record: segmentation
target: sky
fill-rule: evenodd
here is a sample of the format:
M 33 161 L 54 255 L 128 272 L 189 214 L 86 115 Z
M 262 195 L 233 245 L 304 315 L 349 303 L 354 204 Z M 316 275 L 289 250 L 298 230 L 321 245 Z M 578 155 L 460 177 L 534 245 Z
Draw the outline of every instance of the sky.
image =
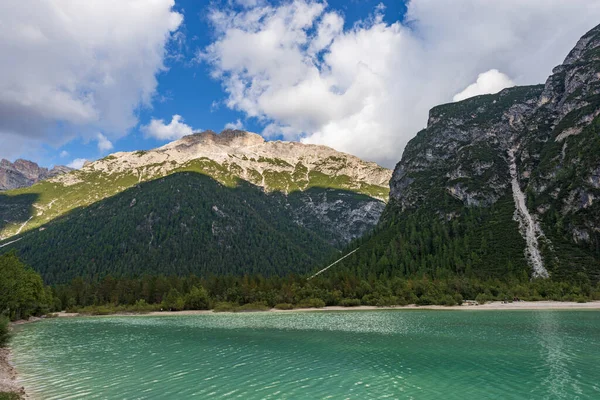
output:
M 376 0 L 289 1 L 247 0 L 39 0 L 33 8 L 29 2 L 11 0 L 0 2 L 0 158 L 33 160 L 44 166 L 65 165 L 80 167 L 85 160 L 95 160 L 113 152 L 151 149 L 197 131 L 236 128 L 258 133 L 268 140 L 287 140 L 326 145 L 391 168 L 400 160 L 405 144 L 426 126 L 428 111 L 433 106 L 498 91 L 510 86 L 542 83 L 584 33 L 600 22 L 600 3 L 596 0 Z

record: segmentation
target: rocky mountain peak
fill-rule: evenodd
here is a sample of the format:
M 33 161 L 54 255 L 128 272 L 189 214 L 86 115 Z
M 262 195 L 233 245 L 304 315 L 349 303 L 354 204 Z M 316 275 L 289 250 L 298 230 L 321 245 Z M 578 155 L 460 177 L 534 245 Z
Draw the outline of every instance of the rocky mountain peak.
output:
M 525 257 L 535 278 L 565 273 L 566 259 L 555 249 L 566 246 L 600 243 L 600 187 L 599 183 L 600 168 L 598 132 L 600 120 L 600 25 L 581 38 L 562 64 L 555 68 L 544 85 L 508 88 L 496 94 L 476 96 L 462 101 L 434 107 L 430 112 L 428 126 L 408 143 L 390 181 L 390 203 L 405 217 L 424 209 L 444 220 L 455 220 L 467 209 L 486 210 L 481 213 L 496 212 L 504 207 L 515 211 L 512 217 L 502 222 L 507 230 L 504 239 L 517 241 L 518 235 L 522 237 Z M 589 255 L 583 250 L 578 257 L 584 258 Z M 495 220 L 486 229 L 493 231 Z M 582 268 L 583 263 L 568 268 Z M 572 238 L 570 243 L 563 238 Z
M 71 171 L 71 168 L 64 166 L 56 166 L 50 170 L 40 166 L 36 163 L 28 160 L 18 159 L 13 163 L 3 158 L 0 162 L 0 190 L 7 190 L 25 187 L 29 186 L 39 181 Z
M 82 172 L 99 172 L 112 174 L 135 173 L 140 180 L 147 180 L 181 170 L 191 168 L 206 169 L 209 175 L 218 178 L 222 176 L 235 176 L 270 191 L 276 190 L 286 192 L 301 190 L 309 186 L 312 180 L 336 178 L 342 188 L 364 191 L 366 186 L 374 190 L 370 195 L 382 200 L 387 200 L 388 184 L 392 172 L 371 162 L 367 162 L 348 154 L 340 152 L 326 146 L 304 144 L 296 142 L 266 141 L 260 135 L 240 130 L 225 130 L 218 134 L 212 131 L 206 131 L 186 136 L 156 149 L 145 151 L 115 153 L 83 167 Z M 73 185 L 80 181 L 72 174 L 68 176 L 57 178 L 56 181 Z
M 600 74 L 597 65 L 600 60 L 600 24 L 582 37 L 567 56 L 562 64 L 554 68 L 552 74 L 547 80 L 539 102 L 541 106 L 550 107 L 556 118 L 560 119 L 573 110 L 590 103 L 585 99 L 600 93 Z
M 237 147 L 246 147 L 261 144 L 265 142 L 263 137 L 255 133 L 239 130 L 225 129 L 218 134 L 211 130 L 208 130 L 191 135 L 183 138 L 184 141 L 191 142 L 208 144 L 208 143 L 236 148 Z
M 600 54 L 592 52 L 600 46 L 600 24 L 589 31 L 579 40 L 575 46 L 569 53 L 563 62 L 562 66 L 572 65 L 588 57 L 595 57 L 597 60 Z

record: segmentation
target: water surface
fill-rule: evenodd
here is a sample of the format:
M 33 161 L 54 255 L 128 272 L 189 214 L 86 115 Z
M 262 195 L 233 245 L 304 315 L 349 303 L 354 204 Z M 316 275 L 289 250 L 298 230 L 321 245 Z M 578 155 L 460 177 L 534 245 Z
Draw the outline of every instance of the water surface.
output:
M 600 399 L 600 311 L 397 311 L 393 310 L 304 313 L 261 313 L 184 316 L 103 317 L 47 320 L 22 326 L 13 341 L 14 360 L 26 389 L 38 399 L 183 399 L 187 398 L 296 399 L 357 399 L 380 398 L 425 399 Z

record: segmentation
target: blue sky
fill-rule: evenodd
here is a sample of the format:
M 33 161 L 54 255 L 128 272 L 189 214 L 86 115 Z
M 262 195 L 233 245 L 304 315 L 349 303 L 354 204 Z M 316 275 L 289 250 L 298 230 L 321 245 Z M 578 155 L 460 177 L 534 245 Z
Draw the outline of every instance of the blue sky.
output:
M 390 167 L 400 159 L 404 146 L 426 123 L 430 107 L 484 93 L 493 93 L 513 85 L 542 83 L 582 35 L 600 21 L 600 4 L 594 0 L 489 0 L 429 0 L 399 1 L 361 0 L 324 2 L 317 0 L 221 0 L 217 1 L 157 0 L 150 3 L 133 0 L 90 0 L 83 2 L 42 0 L 34 10 L 22 2 L 0 3 L 0 52 L 8 62 L 0 64 L 0 158 L 27 158 L 46 166 L 100 158 L 112 152 L 154 148 L 194 131 L 209 129 L 219 132 L 229 123 L 263 135 L 268 140 L 293 140 L 326 145 Z
M 160 140 L 145 136 L 138 127 L 148 124 L 151 118 L 162 119 L 168 122 L 174 114 L 182 115 L 186 124 L 197 130 L 212 130 L 219 132 L 224 129 L 225 125 L 240 120 L 243 124 L 243 129 L 255 132 L 261 132 L 265 125 L 255 118 L 245 118 L 244 113 L 230 109 L 222 103 L 224 98 L 221 82 L 210 77 L 210 69 L 206 64 L 193 61 L 197 50 L 209 45 L 213 36 L 207 14 L 215 2 L 184 0 L 176 1 L 174 9 L 184 15 L 184 23 L 180 31 L 186 36 L 181 48 L 175 42 L 170 45 L 173 51 L 181 52 L 182 59 L 167 58 L 165 63 L 169 70 L 157 75 L 158 81 L 157 91 L 151 107 L 142 107 L 138 110 L 139 124 L 127 135 L 112 142 L 114 147 L 110 152 L 119 151 L 131 151 L 154 148 L 164 144 L 170 140 Z M 341 12 L 345 17 L 345 26 L 350 28 L 355 22 L 370 16 L 379 4 L 384 4 L 386 8 L 385 19 L 392 23 L 403 18 L 406 8 L 402 1 L 359 0 L 345 1 L 329 1 L 330 7 Z M 109 153 L 99 150 L 95 141 L 82 138 L 78 138 L 56 149 L 48 144 L 38 161 L 46 166 L 64 164 L 74 159 L 96 159 Z M 63 151 L 68 152 L 68 156 L 60 156 Z M 281 139 L 280 135 L 270 139 Z

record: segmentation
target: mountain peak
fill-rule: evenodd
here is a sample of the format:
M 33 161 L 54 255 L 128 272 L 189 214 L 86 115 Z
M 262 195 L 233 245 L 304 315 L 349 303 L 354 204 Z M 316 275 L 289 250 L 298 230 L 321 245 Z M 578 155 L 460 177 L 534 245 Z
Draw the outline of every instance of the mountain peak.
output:
M 600 47 L 600 25 L 598 25 L 582 36 L 573 49 L 569 53 L 562 64 L 563 66 L 570 65 L 587 58 L 592 57 L 598 60 L 599 55 L 591 52 L 599 47 Z
M 41 167 L 36 163 L 25 159 L 18 159 L 13 163 L 3 158 L 0 162 L 0 190 L 7 190 L 25 187 L 29 186 L 39 181 L 71 171 L 71 168 L 63 166 L 57 166 L 49 170 L 47 168 Z
M 227 129 L 222 131 L 218 134 L 211 130 L 196 133 L 186 136 L 181 139 L 184 143 L 195 143 L 212 144 L 231 147 L 245 147 L 263 144 L 265 141 L 263 137 L 255 133 L 239 130 Z

